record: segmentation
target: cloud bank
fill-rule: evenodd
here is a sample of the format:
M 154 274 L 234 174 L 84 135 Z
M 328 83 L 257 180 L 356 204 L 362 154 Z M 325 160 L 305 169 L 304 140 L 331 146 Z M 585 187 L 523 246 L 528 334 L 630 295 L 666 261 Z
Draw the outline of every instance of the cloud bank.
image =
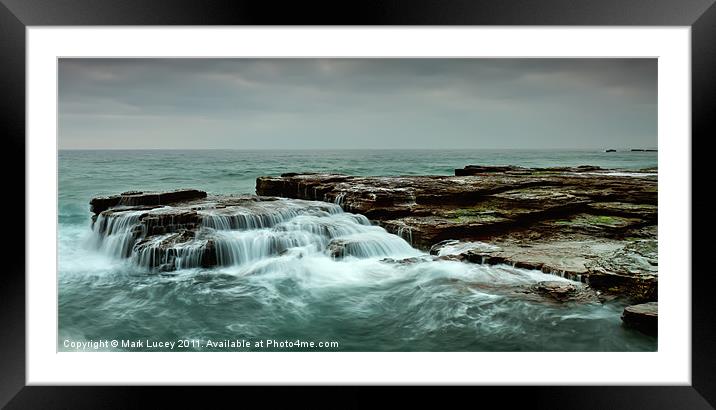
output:
M 655 148 L 657 144 L 657 59 L 60 59 L 59 64 L 59 144 L 61 149 L 378 149 L 391 148 L 444 149 L 556 149 Z

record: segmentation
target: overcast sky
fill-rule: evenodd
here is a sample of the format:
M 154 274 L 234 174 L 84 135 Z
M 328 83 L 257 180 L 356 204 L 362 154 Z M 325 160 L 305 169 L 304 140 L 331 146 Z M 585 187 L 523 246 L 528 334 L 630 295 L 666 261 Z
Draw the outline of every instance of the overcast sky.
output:
M 539 148 L 657 148 L 657 59 L 61 59 L 59 63 L 59 144 L 61 149 L 84 148 L 134 149 L 155 148 L 180 149 L 203 148 L 263 149 L 498 148 L 530 149 Z

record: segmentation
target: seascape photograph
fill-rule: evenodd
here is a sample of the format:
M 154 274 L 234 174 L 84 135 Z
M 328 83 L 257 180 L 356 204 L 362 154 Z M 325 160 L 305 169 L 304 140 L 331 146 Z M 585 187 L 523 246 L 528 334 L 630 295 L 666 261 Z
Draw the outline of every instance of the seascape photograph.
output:
M 58 351 L 185 352 L 313 351 L 338 352 L 652 352 L 658 351 L 658 232 L 657 58 L 59 58 L 58 63 Z

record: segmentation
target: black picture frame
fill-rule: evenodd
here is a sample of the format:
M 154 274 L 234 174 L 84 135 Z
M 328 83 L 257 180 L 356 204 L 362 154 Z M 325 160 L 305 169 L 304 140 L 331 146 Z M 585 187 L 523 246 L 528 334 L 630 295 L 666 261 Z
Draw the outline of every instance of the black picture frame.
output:
M 166 404 L 169 397 L 185 406 L 194 403 L 208 404 L 208 398 L 216 399 L 222 396 L 189 388 L 164 388 L 159 391 L 145 387 L 25 387 L 25 220 L 31 216 L 25 213 L 25 180 L 19 178 L 20 169 L 25 170 L 25 59 L 26 26 L 81 26 L 117 25 L 558 25 L 561 26 L 691 26 L 692 56 L 692 190 L 696 192 L 709 177 L 708 161 L 698 157 L 709 152 L 699 148 L 709 139 L 708 129 L 716 109 L 716 6 L 714 0 L 460 0 L 460 1 L 400 0 L 319 3 L 320 2 L 214 1 L 214 2 L 184 0 L 0 0 L 0 114 L 3 118 L 3 135 L 7 151 L 2 166 L 6 179 L 6 203 L 13 203 L 4 226 L 11 233 L 10 248 L 6 250 L 6 268 L 0 277 L 0 405 L 8 408 L 127 408 L 136 405 Z M 708 269 L 700 270 L 709 241 L 697 241 L 697 233 L 710 229 L 711 221 L 701 221 L 692 227 L 692 382 L 690 386 L 474 387 L 433 396 L 425 388 L 401 394 L 400 404 L 407 397 L 420 400 L 422 404 L 440 403 L 443 407 L 464 395 L 489 403 L 496 399 L 500 406 L 522 404 L 550 408 L 712 408 L 716 406 L 716 327 L 712 319 L 716 298 L 712 297 L 714 276 Z M 287 400 L 295 405 L 303 399 L 317 405 L 315 393 L 293 387 L 280 396 L 263 388 L 250 393 L 259 397 Z M 342 408 L 371 400 L 374 390 L 358 391 L 345 387 Z M 707 202 L 692 197 L 692 218 Z M 245 388 L 232 388 L 229 394 L 235 397 L 249 394 Z M 151 393 L 141 400 L 136 395 Z M 25 219 L 17 217 L 22 208 Z M 688 274 L 687 260 L 683 274 Z

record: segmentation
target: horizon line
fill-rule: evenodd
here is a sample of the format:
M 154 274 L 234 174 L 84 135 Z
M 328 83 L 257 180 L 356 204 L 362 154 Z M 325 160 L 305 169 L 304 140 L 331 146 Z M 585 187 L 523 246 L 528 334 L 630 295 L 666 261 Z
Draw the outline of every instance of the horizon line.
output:
M 526 151 L 596 151 L 604 151 L 608 149 L 614 149 L 618 152 L 624 151 L 631 152 L 631 150 L 658 150 L 658 147 L 619 147 L 615 148 L 593 147 L 563 147 L 557 148 L 553 147 L 541 148 L 482 148 L 462 147 L 440 148 L 76 148 L 58 148 L 58 151 L 396 151 L 400 150 L 407 151 L 439 151 L 462 150 L 483 150 L 490 151 L 503 150 Z

